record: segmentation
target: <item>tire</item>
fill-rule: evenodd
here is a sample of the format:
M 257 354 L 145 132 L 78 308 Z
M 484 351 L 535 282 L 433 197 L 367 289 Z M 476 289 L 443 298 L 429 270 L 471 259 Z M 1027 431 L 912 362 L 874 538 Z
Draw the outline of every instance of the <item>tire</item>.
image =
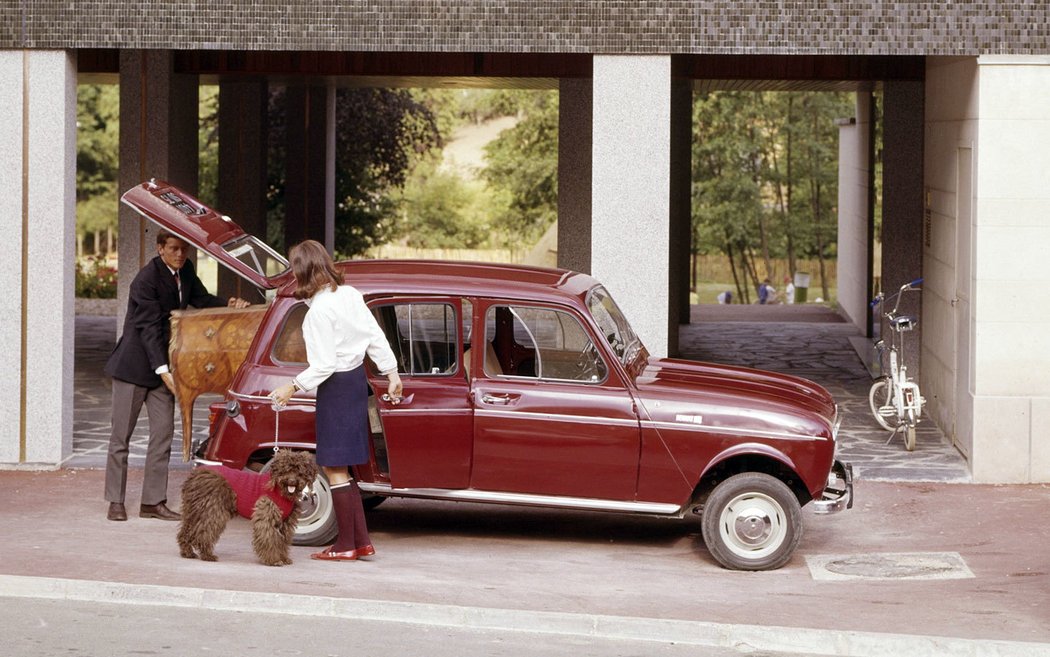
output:
M 292 540 L 293 545 L 314 546 L 322 546 L 331 544 L 335 539 L 338 533 L 337 523 L 333 505 L 330 487 L 326 477 L 319 472 L 309 494 L 304 494 L 300 502 L 301 512 L 299 522 Z
M 329 483 L 323 474 L 319 472 L 309 495 L 304 495 L 300 502 L 301 515 L 292 541 L 293 545 L 308 546 L 328 546 L 335 540 L 338 534 L 337 520 L 334 511 Z M 362 491 L 362 503 L 365 510 L 370 512 L 387 499 L 383 496 L 366 494 Z M 266 472 L 270 466 L 268 461 L 260 471 Z
M 716 486 L 708 498 L 702 516 L 702 531 L 704 540 L 709 550 L 718 563 L 727 569 L 752 571 L 777 569 L 789 561 L 801 538 L 803 528 L 800 503 L 792 491 L 779 479 L 763 473 L 749 472 L 732 476 Z
M 902 429 L 904 436 L 904 444 L 906 451 L 913 451 L 916 445 L 916 431 L 917 419 L 914 411 L 910 410 L 907 413 L 905 420 L 905 425 Z
M 897 427 L 895 414 L 889 417 L 885 417 L 879 412 L 881 408 L 892 407 L 892 401 L 890 397 L 892 390 L 888 377 L 884 377 L 875 381 L 872 385 L 869 391 L 869 405 L 872 415 L 881 427 L 889 431 L 894 431 Z M 894 419 L 894 423 L 889 421 Z
M 903 429 L 905 449 L 910 452 L 914 450 L 916 443 L 916 427 L 912 424 L 908 423 Z
M 304 493 L 300 501 L 300 518 L 292 541 L 292 545 L 313 546 L 322 546 L 332 544 L 338 532 L 329 484 L 323 473 L 319 472 L 309 494 Z M 261 468 L 260 472 L 267 472 L 270 468 L 270 461 Z

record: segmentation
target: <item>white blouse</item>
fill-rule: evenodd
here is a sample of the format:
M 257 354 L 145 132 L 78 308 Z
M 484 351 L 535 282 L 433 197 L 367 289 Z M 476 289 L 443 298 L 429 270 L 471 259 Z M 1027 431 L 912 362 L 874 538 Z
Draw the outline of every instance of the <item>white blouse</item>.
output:
M 295 382 L 302 390 L 310 390 L 318 386 L 334 372 L 352 370 L 362 365 L 365 355 L 372 359 L 379 371 L 385 375 L 397 371 L 397 361 L 380 326 L 365 304 L 362 294 L 352 286 L 342 285 L 334 291 L 325 287 L 306 302 L 309 307 L 303 322 L 303 333 L 307 354 L 308 368 L 295 377 Z

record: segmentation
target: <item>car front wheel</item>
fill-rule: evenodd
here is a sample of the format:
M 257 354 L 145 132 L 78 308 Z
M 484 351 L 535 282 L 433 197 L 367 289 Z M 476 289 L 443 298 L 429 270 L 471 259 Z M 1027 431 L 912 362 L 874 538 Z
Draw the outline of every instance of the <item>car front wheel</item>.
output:
M 749 472 L 735 475 L 722 482 L 713 490 L 704 506 L 702 518 L 702 531 L 705 542 L 713 557 L 725 568 L 739 570 L 769 570 L 781 567 L 790 559 L 801 538 L 803 528 L 800 503 L 790 489 L 776 477 L 762 473 Z

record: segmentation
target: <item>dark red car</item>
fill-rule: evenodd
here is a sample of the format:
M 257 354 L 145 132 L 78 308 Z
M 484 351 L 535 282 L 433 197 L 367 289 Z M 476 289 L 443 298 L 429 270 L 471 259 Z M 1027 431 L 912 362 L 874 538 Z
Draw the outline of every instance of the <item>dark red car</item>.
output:
M 651 357 L 606 289 L 594 277 L 570 271 L 509 265 L 416 261 L 353 261 L 338 264 L 347 283 L 362 291 L 398 358 L 406 396 L 397 406 L 379 396 L 371 397 L 372 459 L 355 473 L 372 506 L 391 496 L 553 507 L 674 517 L 701 513 L 703 535 L 712 555 L 724 567 L 751 570 L 778 568 L 789 560 L 802 534 L 801 506 L 812 504 L 819 513 L 832 513 L 853 505 L 851 467 L 836 460 L 837 404 L 823 387 L 798 377 L 722 365 Z M 275 445 L 313 450 L 313 394 L 301 394 L 277 415 L 266 395 L 306 366 L 301 326 L 307 306 L 292 296 L 295 284 L 282 257 L 214 211 L 164 182 L 150 182 L 131 189 L 122 199 L 146 217 L 204 249 L 261 288 L 277 291 L 271 302 L 254 310 L 262 317 L 222 403 L 213 404 L 209 438 L 196 452 L 200 458 L 239 468 L 265 466 Z M 297 543 L 322 545 L 334 538 L 335 524 L 326 482 L 320 479 L 305 503 Z M 373 389 L 383 391 L 385 382 L 366 361 Z

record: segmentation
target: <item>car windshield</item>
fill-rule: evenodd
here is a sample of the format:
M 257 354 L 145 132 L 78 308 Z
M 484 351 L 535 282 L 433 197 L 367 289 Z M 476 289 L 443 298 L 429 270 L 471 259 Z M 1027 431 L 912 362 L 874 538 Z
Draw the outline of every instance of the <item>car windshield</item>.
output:
M 602 286 L 594 288 L 589 294 L 587 302 L 588 308 L 591 314 L 616 357 L 625 365 L 632 361 L 642 347 L 641 342 L 620 309 L 607 291 Z

